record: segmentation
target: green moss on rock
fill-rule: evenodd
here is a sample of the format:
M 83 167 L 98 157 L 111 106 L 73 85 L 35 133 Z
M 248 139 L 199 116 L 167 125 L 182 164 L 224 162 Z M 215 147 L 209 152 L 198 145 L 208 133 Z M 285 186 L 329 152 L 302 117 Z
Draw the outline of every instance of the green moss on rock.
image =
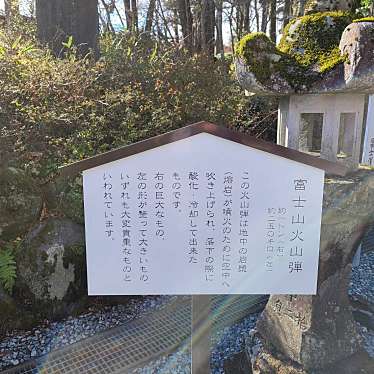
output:
M 374 22 L 374 18 L 372 15 L 371 17 L 367 17 L 356 19 L 355 18 L 352 22 L 354 23 L 367 22 Z
M 341 36 L 344 30 L 352 21 L 352 17 L 349 13 L 339 12 L 325 12 L 304 16 L 291 21 L 286 27 L 283 35 L 278 47 L 281 52 L 291 55 L 301 65 L 305 67 L 310 68 L 322 73 L 345 61 L 345 56 L 340 56 L 339 45 Z
M 82 176 L 77 176 L 76 178 L 70 179 L 59 177 L 44 186 L 44 195 L 46 206 L 49 212 L 55 215 L 70 218 L 76 222 L 83 224 L 84 222 L 83 197 L 83 181 Z
M 341 53 L 339 47 L 337 46 L 327 54 L 323 54 L 320 56 L 318 64 L 319 68 L 319 72 L 323 74 L 331 70 L 337 66 L 338 64 L 343 63 L 348 60 L 347 59 L 347 55 L 341 55 Z
M 296 83 L 293 78 L 300 76 L 300 69 L 295 61 L 289 56 L 278 50 L 275 44 L 264 33 L 256 32 L 257 33 L 246 34 L 237 44 L 235 50 L 235 54 L 243 60 L 250 70 L 255 76 L 257 80 L 263 84 L 270 84 L 278 77 L 289 81 L 290 85 Z
M 245 35 L 236 45 L 235 50 L 236 55 L 242 58 L 246 64 L 260 82 L 263 82 L 269 78 L 271 74 L 272 65 L 280 60 L 282 56 L 277 49 L 274 43 L 269 39 L 265 33 L 260 32 L 256 32 Z
M 305 85 L 308 77 L 305 68 L 299 64 L 293 57 L 279 50 L 273 42 L 263 33 L 253 33 L 245 36 L 236 44 L 235 54 L 242 59 L 259 82 L 267 86 L 276 85 L 281 81 L 285 81 L 296 90 Z
M 83 227 L 68 219 L 50 218 L 37 225 L 26 237 L 22 247 L 18 252 L 17 261 L 19 272 L 15 289 L 15 299 L 27 305 L 37 318 L 61 318 L 71 313 L 85 303 L 87 290 L 85 278 L 85 261 L 83 248 L 84 244 L 84 232 Z
M 11 240 L 24 233 L 38 218 L 42 207 L 42 199 L 40 189 L 32 177 L 28 175 L 22 170 L 10 167 L 0 170 L 0 240 Z
M 300 17 L 290 22 L 285 29 L 278 47 L 263 33 L 254 33 L 246 35 L 236 44 L 235 54 L 242 59 L 247 66 L 249 71 L 253 73 L 257 81 L 268 87 L 275 87 L 281 80 L 285 81 L 296 91 L 307 89 L 312 84 L 323 77 L 323 75 L 346 61 L 347 56 L 341 54 L 339 47 L 340 38 L 344 30 L 352 21 L 352 17 L 350 13 L 336 11 L 319 13 Z

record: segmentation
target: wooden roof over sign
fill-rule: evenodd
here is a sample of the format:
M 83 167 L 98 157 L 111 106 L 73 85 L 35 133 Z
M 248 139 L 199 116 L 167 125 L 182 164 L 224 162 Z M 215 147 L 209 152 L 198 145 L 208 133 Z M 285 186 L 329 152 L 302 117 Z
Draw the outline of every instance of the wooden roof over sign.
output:
M 62 167 L 59 169 L 62 175 L 73 175 L 85 170 L 89 169 L 111 162 L 167 144 L 184 139 L 202 133 L 207 133 L 244 145 L 288 159 L 314 167 L 324 170 L 328 174 L 333 174 L 343 176 L 349 171 L 344 165 L 332 162 L 288 148 L 255 138 L 251 136 L 234 131 L 222 126 L 203 121 L 157 136 L 126 146 L 121 147 Z

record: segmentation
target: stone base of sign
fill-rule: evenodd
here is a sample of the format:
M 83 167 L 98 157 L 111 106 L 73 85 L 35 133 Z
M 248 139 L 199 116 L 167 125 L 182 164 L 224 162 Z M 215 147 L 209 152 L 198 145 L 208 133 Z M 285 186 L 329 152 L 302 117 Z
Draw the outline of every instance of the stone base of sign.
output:
M 356 373 L 365 374 L 369 374 L 373 373 L 374 365 L 373 359 L 368 354 L 368 353 L 362 350 L 353 355 L 349 356 L 342 360 L 334 364 L 322 369 L 305 370 L 298 364 L 288 360 L 288 361 L 283 357 L 270 353 L 269 351 L 263 350 L 257 357 L 253 365 L 251 373 L 256 374 L 351 374 Z
M 353 318 L 352 309 L 348 296 L 348 287 L 351 270 L 352 259 L 369 224 L 374 221 L 374 171 L 361 170 L 345 178 L 326 179 L 325 183 L 320 252 L 318 291 L 316 296 L 300 296 L 272 295 L 258 323 L 257 328 L 267 349 L 274 350 L 292 362 L 293 371 L 285 371 L 285 373 L 303 373 L 303 369 L 309 373 L 316 369 L 319 374 L 328 367 L 332 367 L 353 355 L 357 355 L 362 349 L 361 338 L 356 328 L 356 324 Z M 259 367 L 260 360 L 268 362 L 266 358 L 257 358 L 256 362 Z M 256 373 L 272 373 L 264 369 Z M 355 369 L 349 373 L 359 372 Z M 284 371 L 273 371 L 279 374 Z
M 284 357 L 278 354 L 272 353 L 268 350 L 264 349 L 258 354 L 252 366 L 252 374 L 257 374 L 307 374 L 298 364 L 288 360 Z
M 343 271 L 330 277 L 319 286 L 318 296 L 272 296 L 257 325 L 258 332 L 278 350 L 294 361 L 306 368 L 321 368 L 355 353 L 361 348 L 361 339 L 357 331 L 347 293 L 350 268 L 348 265 Z

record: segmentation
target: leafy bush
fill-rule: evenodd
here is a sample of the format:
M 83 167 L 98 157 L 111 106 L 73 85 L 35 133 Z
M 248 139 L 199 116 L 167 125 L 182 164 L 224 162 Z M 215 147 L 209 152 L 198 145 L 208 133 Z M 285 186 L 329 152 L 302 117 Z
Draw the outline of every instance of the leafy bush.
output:
M 11 293 L 15 282 L 16 276 L 16 264 L 15 259 L 13 253 L 11 249 L 7 248 L 8 249 L 0 250 L 0 283 L 7 292 Z
M 102 58 L 96 63 L 88 57 L 82 60 L 75 57 L 74 48 L 70 47 L 65 59 L 56 59 L 48 50 L 37 45 L 30 25 L 30 31 L 21 35 L 13 31 L 0 33 L 0 83 L 3 91 L 0 100 L 0 140 L 2 157 L 45 180 L 60 165 L 165 132 L 196 121 L 207 120 L 218 124 L 245 127 L 247 122 L 243 119 L 243 113 L 254 99 L 244 96 L 231 71 L 229 63 L 209 60 L 202 56 L 190 56 L 185 50 L 160 44 L 148 38 L 131 36 L 126 33 L 102 35 L 101 44 Z M 268 113 L 269 106 L 264 102 L 257 113 Z
M 374 15 L 374 1 L 372 0 L 361 0 L 360 2 L 360 6 L 356 11 L 358 14 L 364 17 L 367 17 L 371 15 Z

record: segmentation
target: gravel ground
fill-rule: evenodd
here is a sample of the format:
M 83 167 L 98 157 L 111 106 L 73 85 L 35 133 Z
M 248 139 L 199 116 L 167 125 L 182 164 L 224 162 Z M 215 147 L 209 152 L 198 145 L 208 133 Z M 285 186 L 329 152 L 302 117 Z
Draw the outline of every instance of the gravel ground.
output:
M 191 353 L 188 349 L 187 351 L 178 351 L 168 356 L 163 357 L 150 363 L 146 366 L 135 370 L 130 373 L 132 374 L 159 374 L 163 373 L 184 374 L 191 374 Z
M 369 330 L 364 326 L 359 325 L 359 329 L 364 339 L 364 346 L 369 355 L 373 358 L 374 358 L 374 331 L 370 330 Z
M 363 300 L 374 305 L 374 251 L 370 251 L 363 254 L 362 253 L 359 265 L 352 270 L 352 276 L 350 284 L 349 293 L 354 299 Z
M 349 288 L 349 294 L 353 299 L 365 304 L 366 303 L 374 306 L 374 251 L 362 253 L 359 265 L 352 269 L 352 276 Z M 366 327 L 359 325 L 359 329 L 364 340 L 364 346 L 370 356 L 374 358 L 374 331 L 369 329 Z
M 253 332 L 259 314 L 255 314 L 230 327 L 227 327 L 220 331 L 215 332 L 212 337 L 212 344 L 213 348 L 211 356 L 211 362 L 212 374 L 220 374 L 224 373 L 223 366 L 223 361 L 244 349 L 244 341 Z M 131 374 L 164 374 L 168 373 L 179 374 L 190 374 L 191 370 L 191 354 L 190 350 L 185 350 L 183 351 L 179 351 L 173 354 L 154 361 L 143 367 L 132 371 Z
M 25 333 L 6 338 L 0 342 L 0 371 L 5 368 L 10 366 L 14 366 L 46 354 L 53 350 L 72 344 L 97 333 L 127 322 L 136 318 L 145 313 L 158 309 L 166 303 L 171 301 L 172 296 L 166 296 L 150 297 L 152 296 L 143 299 L 133 300 L 128 303 L 129 304 L 106 307 L 99 311 L 91 312 L 81 315 L 76 318 L 69 318 L 60 322 L 54 322 Z
M 140 300 L 134 300 L 125 305 L 107 307 L 99 311 L 90 312 L 75 318 L 70 318 L 64 321 L 51 323 L 28 332 L 6 338 L 0 342 L 0 371 L 6 367 L 12 366 L 46 354 L 51 351 L 76 342 L 100 332 L 124 323 L 138 317 L 144 313 L 154 311 L 172 300 L 171 296 L 160 296 L 158 297 L 150 297 Z M 215 333 L 212 338 L 213 349 L 211 357 L 212 374 L 224 374 L 223 365 L 224 361 L 244 349 L 244 341 L 252 335 L 259 314 L 254 314 L 236 324 Z M 362 254 L 359 266 L 353 269 L 349 293 L 354 298 L 374 304 L 374 251 Z M 176 352 L 168 356 L 163 357 L 142 368 L 134 370 L 131 374 L 141 374 L 170 373 L 181 374 L 190 373 L 191 363 L 190 350 Z M 374 332 L 362 326 L 360 328 L 365 341 L 365 345 L 370 355 L 374 358 Z
M 223 366 L 223 362 L 232 356 L 244 350 L 244 345 L 245 339 L 251 335 L 255 327 L 259 314 L 253 314 L 241 321 L 241 322 L 217 332 L 212 336 L 213 350 L 211 356 L 211 362 L 212 374 L 219 374 L 224 373 Z

